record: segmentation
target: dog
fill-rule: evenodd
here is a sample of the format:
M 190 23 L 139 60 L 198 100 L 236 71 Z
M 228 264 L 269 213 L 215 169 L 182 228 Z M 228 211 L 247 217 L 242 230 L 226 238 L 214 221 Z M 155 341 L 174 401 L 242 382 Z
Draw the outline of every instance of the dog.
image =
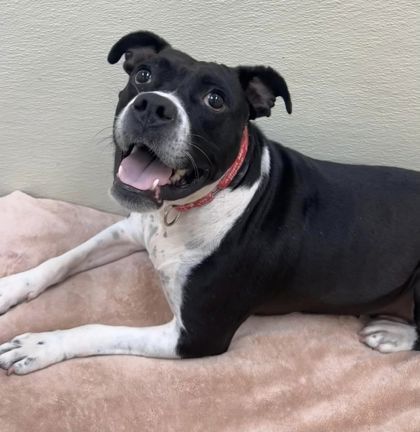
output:
M 283 314 L 292 312 L 365 315 L 371 317 L 359 334 L 361 342 L 382 353 L 420 349 L 419 335 L 420 323 L 420 173 L 392 167 L 349 165 L 312 159 L 265 137 L 252 120 L 270 115 L 277 97 L 282 97 L 288 114 L 292 112 L 291 98 L 284 77 L 268 66 L 229 66 L 199 61 L 172 47 L 162 38 L 150 32 L 140 31 L 123 36 L 109 51 L 108 62 L 115 65 L 124 55 L 123 67 L 128 76 L 127 86 L 120 92 L 113 126 L 115 147 L 114 180 L 111 193 L 120 204 L 131 211 L 130 216 L 105 230 L 83 244 L 28 271 L 0 279 L 0 314 L 24 300 L 32 299 L 69 276 L 113 261 L 145 248 L 159 275 L 164 292 L 173 313 L 173 320 L 163 325 L 141 328 L 117 327 L 93 324 L 65 330 L 20 335 L 0 346 L 0 367 L 11 373 L 22 375 L 71 358 L 99 355 L 126 354 L 163 358 L 194 358 L 225 353 L 238 326 L 252 314 Z M 414 304 L 414 312 L 408 320 L 391 310 L 404 297 Z

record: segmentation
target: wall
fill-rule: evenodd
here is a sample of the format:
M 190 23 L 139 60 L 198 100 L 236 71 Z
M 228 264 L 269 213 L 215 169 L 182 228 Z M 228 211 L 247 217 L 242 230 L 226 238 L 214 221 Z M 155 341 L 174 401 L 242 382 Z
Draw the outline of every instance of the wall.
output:
M 239 64 L 268 64 L 279 70 L 288 81 L 294 105 L 292 117 L 287 115 L 280 100 L 272 117 L 258 122 L 271 137 L 314 157 L 339 161 L 398 165 L 420 170 L 420 84 L 420 26 L 418 1 L 405 0 L 390 2 L 381 0 L 317 1 L 258 1 L 254 0 L 218 1 L 106 1 L 0 0 L 0 147 L 0 195 L 19 189 L 38 196 L 51 197 L 109 210 L 117 210 L 107 192 L 112 180 L 112 158 L 111 127 L 118 90 L 123 87 L 126 77 L 119 65 L 107 65 L 106 58 L 109 48 L 121 36 L 130 31 L 147 29 L 158 33 L 175 46 L 200 59 L 219 61 L 233 66 Z

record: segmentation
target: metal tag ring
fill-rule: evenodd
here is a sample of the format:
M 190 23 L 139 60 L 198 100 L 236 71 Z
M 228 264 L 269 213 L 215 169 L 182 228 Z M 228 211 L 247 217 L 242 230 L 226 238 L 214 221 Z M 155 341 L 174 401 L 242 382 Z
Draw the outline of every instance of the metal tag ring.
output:
M 176 210 L 173 206 L 169 206 L 165 208 L 164 213 L 164 217 L 163 219 L 165 226 L 171 226 L 176 223 L 179 218 L 181 214 L 181 213 L 176 211 Z M 176 212 L 176 213 L 175 217 L 171 220 L 169 220 L 169 216 L 170 212 L 173 208 Z

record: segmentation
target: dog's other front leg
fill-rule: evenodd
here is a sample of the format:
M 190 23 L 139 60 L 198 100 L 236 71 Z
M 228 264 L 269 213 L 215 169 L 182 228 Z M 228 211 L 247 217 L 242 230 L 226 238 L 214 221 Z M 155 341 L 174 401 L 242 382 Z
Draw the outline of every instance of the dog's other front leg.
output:
M 51 258 L 33 269 L 0 279 L 0 315 L 13 306 L 25 300 L 33 299 L 49 287 L 63 280 L 69 276 L 116 260 L 144 248 L 143 236 L 141 223 L 138 217 L 131 216 L 119 222 L 104 230 L 79 246 L 57 257 Z
M 163 325 L 142 328 L 118 327 L 103 325 L 86 325 L 66 330 L 62 330 L 40 333 L 29 333 L 18 336 L 9 342 L 0 345 L 0 367 L 7 370 L 9 374 L 13 373 L 23 375 L 71 358 L 101 355 L 126 354 L 160 358 L 178 358 L 176 350 L 180 332 L 179 326 L 175 318 L 170 322 Z

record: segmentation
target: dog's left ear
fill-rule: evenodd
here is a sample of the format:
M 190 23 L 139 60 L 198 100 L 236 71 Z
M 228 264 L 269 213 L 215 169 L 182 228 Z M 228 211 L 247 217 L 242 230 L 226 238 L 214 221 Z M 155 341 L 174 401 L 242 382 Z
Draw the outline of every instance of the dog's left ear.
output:
M 240 82 L 245 92 L 250 108 L 250 119 L 254 119 L 263 116 L 271 116 L 271 110 L 274 106 L 276 97 L 280 96 L 283 98 L 287 112 L 291 115 L 292 109 L 292 104 L 291 99 L 286 82 L 282 76 L 270 67 L 260 66 L 240 66 L 236 68 Z
M 123 67 L 129 74 L 133 66 L 133 53 L 129 50 L 132 48 L 137 48 L 148 47 L 152 49 L 157 53 L 163 49 L 171 46 L 163 38 L 151 32 L 145 31 L 140 31 L 125 35 L 113 45 L 108 55 L 108 61 L 110 64 L 114 64 L 118 62 L 123 54 L 125 54 L 125 61 Z

